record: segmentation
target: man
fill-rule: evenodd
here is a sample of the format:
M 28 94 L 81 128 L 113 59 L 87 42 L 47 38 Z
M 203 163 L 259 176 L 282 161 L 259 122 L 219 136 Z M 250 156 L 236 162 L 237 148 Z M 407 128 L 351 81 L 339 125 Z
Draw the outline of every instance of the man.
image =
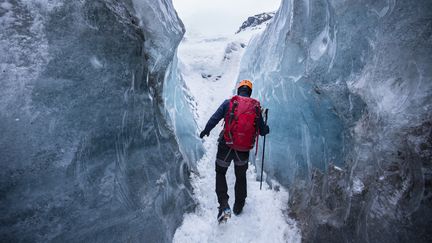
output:
M 265 125 L 261 113 L 261 107 L 257 100 L 250 98 L 252 91 L 252 83 L 248 80 L 242 80 L 239 85 L 237 91 L 237 95 L 223 102 L 207 123 L 204 130 L 200 133 L 200 137 L 209 136 L 211 130 L 217 125 L 220 120 L 224 118 L 225 124 L 218 140 L 218 149 L 216 157 L 216 192 L 219 205 L 219 209 L 217 218 L 219 222 L 226 221 L 231 215 L 231 210 L 228 201 L 229 197 L 227 193 L 228 189 L 225 175 L 232 159 L 234 160 L 236 181 L 235 184 L 235 201 L 233 211 L 235 215 L 241 214 L 247 195 L 246 172 L 248 168 L 249 150 L 253 148 L 257 134 L 263 136 L 269 133 L 269 127 Z

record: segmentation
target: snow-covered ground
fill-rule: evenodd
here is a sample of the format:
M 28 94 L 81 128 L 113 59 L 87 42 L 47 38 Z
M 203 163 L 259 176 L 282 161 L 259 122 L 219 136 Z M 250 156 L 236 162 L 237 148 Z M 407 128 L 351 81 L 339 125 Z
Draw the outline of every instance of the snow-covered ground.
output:
M 204 141 L 206 153 L 197 165 L 198 173 L 192 176 L 192 181 L 194 192 L 198 205 L 195 212 L 185 215 L 182 226 L 175 233 L 174 242 L 300 242 L 301 238 L 295 222 L 287 217 L 288 193 L 283 187 L 277 191 L 270 189 L 265 183 L 260 191 L 254 166 L 250 165 L 247 173 L 248 181 L 248 195 L 243 213 L 238 216 L 233 215 L 226 224 L 219 225 L 216 219 L 218 206 L 215 191 L 215 175 L 214 166 L 217 147 L 217 138 L 222 126 L 218 125 Z M 179 46 L 178 53 L 180 68 L 187 85 L 197 102 L 197 119 L 199 127 L 203 128 L 210 117 L 222 102 L 233 94 L 238 74 L 240 61 L 249 38 L 261 30 L 254 30 L 227 37 L 215 38 L 208 38 L 201 36 L 187 36 Z M 232 207 L 234 200 L 234 187 L 235 177 L 232 164 L 227 173 L 227 178 L 230 198 L 229 202 Z

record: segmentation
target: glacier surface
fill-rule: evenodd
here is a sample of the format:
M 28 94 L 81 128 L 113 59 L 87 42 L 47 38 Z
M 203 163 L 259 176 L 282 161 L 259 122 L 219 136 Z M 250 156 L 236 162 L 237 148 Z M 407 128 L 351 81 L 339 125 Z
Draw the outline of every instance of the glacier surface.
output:
M 303 238 L 306 242 L 405 242 L 409 241 L 426 242 L 431 240 L 432 210 L 431 188 L 432 164 L 432 68 L 432 3 L 428 1 L 336 1 L 308 1 L 284 0 L 273 21 L 262 35 L 251 43 L 243 58 L 239 79 L 249 78 L 254 81 L 254 93 L 269 110 L 269 123 L 272 132 L 269 136 L 265 170 L 270 177 L 290 188 L 290 211 L 300 221 Z
M 171 126 L 166 121 L 164 103 L 162 98 L 163 82 L 178 45 L 184 33 L 184 28 L 177 16 L 170 0 L 79 1 L 45 0 L 1 0 L 0 5 L 0 111 L 0 242 L 170 242 L 185 212 L 194 208 L 187 169 L 189 161 L 183 156 Z

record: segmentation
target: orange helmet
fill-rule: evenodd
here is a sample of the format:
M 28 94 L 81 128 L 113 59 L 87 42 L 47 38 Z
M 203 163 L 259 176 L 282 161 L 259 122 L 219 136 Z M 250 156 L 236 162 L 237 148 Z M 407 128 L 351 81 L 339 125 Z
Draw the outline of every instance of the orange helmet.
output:
M 252 91 L 252 82 L 249 80 L 242 80 L 239 85 L 238 88 L 240 88 L 242 86 L 246 86 L 250 88 Z

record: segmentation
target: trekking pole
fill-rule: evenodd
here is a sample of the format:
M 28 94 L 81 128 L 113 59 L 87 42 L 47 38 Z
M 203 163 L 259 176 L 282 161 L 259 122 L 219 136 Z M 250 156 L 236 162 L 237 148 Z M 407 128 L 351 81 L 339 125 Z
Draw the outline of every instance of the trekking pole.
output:
M 263 144 L 262 161 L 261 172 L 260 187 L 260 191 L 262 187 L 263 171 L 264 161 L 265 149 L 266 135 L 264 135 Z M 265 112 L 265 126 L 267 126 L 268 114 L 268 109 L 265 109 L 264 114 Z

